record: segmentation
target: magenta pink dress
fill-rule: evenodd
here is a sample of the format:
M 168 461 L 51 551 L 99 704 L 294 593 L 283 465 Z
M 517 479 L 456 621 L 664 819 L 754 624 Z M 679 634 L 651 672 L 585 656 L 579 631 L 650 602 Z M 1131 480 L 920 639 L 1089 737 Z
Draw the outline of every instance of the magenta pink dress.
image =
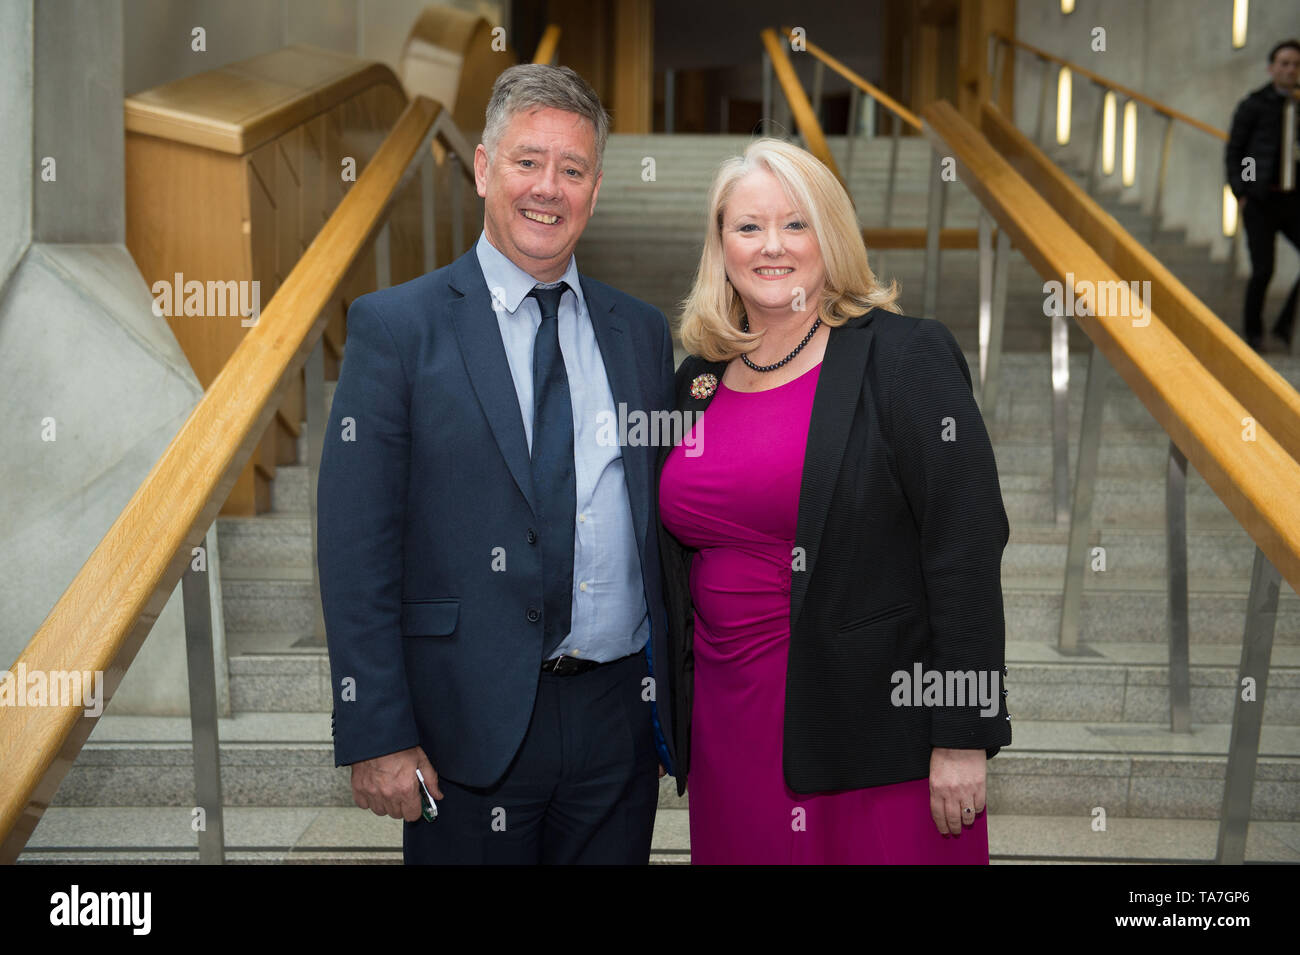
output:
M 671 452 L 661 476 L 661 520 L 678 541 L 695 550 L 689 585 L 694 603 L 694 692 L 688 791 L 691 856 L 693 864 L 988 864 L 987 813 L 983 813 L 958 837 L 940 835 L 931 817 L 928 778 L 843 792 L 801 795 L 787 788 L 781 763 L 789 629 L 791 564 L 809 421 L 821 365 L 792 381 L 761 393 L 735 392 L 721 385 L 697 427 L 696 455 L 686 454 L 688 441 Z

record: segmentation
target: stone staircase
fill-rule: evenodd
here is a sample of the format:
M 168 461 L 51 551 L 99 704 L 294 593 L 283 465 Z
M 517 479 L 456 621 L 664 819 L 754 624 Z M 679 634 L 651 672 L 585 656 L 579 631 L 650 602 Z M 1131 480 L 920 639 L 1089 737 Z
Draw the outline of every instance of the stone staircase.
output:
M 1092 543 L 1106 548 L 1107 570 L 1087 575 L 1082 618 L 1083 656 L 1056 652 L 1067 531 L 1053 522 L 1050 423 L 1051 394 L 1040 281 L 1018 257 L 1013 263 L 1003 383 L 996 408 L 985 409 L 1012 535 L 1002 563 L 1013 744 L 989 763 L 990 845 L 994 862 L 1187 862 L 1213 858 L 1253 544 L 1193 470 L 1187 478 L 1193 732 L 1169 733 L 1164 594 L 1164 464 L 1168 438 L 1117 375 L 1108 382 Z M 332 766 L 327 658 L 309 639 L 313 613 L 305 467 L 279 468 L 270 514 L 218 520 L 232 715 L 219 723 L 228 859 L 251 862 L 401 862 L 401 824 L 354 808 L 346 770 Z M 20 862 L 195 862 L 188 719 L 117 716 L 110 707 L 67 776 Z M 577 253 L 581 269 L 669 311 L 688 285 L 698 255 L 706 187 L 718 160 L 743 148 L 743 137 L 611 137 L 600 204 Z M 1300 861 L 1300 598 L 1283 583 L 1246 858 L 1252 861 Z M 975 252 L 945 254 L 939 307 L 974 367 Z M 928 146 L 903 141 L 894 225 L 924 225 Z M 675 864 L 689 860 L 686 801 L 663 779 L 652 861 Z M 879 224 L 884 176 L 879 150 L 859 146 L 850 177 L 864 223 Z M 920 311 L 920 253 L 895 251 L 872 256 L 877 271 L 904 281 L 904 311 Z M 1082 411 L 1085 356 L 1072 340 L 1070 399 L 1071 474 Z M 947 225 L 974 226 L 975 202 L 962 188 L 952 188 Z M 1300 358 L 1268 356 L 1292 385 L 1300 385 Z M 641 158 L 655 155 L 657 183 L 640 182 Z M 1105 809 L 1106 831 L 1092 830 L 1095 809 Z

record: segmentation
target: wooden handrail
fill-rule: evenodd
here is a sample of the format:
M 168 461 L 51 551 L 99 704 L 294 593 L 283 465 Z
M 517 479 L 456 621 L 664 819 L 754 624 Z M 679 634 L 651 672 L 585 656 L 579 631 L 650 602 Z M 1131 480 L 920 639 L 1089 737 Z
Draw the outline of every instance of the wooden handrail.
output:
M 532 62 L 536 64 L 552 64 L 556 57 L 556 53 L 561 33 L 560 27 L 553 23 L 548 25 L 538 43 Z
M 1054 62 L 1067 67 L 1072 71 L 1106 88 L 1121 94 L 1127 98 L 1144 104 L 1161 114 L 1184 123 L 1210 136 L 1226 142 L 1228 137 L 1226 132 L 1222 131 L 1126 86 L 1113 82 L 1082 66 L 1017 39 L 1010 37 L 998 30 L 993 30 L 990 35 L 1000 42 L 1023 49 L 1044 60 Z
M 796 123 L 808 146 L 808 151 L 826 165 L 848 192 L 847 183 L 831 154 L 821 127 L 775 30 L 766 27 L 759 35 L 769 55 L 774 72 L 790 106 Z
M 1150 281 L 1155 309 L 1169 328 L 1207 369 L 1271 432 L 1293 458 L 1300 460 L 1300 393 L 1188 289 L 1168 269 L 1020 131 L 1000 110 L 986 102 L 981 105 L 981 131 L 993 146 L 1116 272 L 1137 281 Z
M 861 230 L 864 243 L 869 250 L 900 249 L 922 250 L 926 248 L 927 232 L 926 227 L 899 227 L 895 228 L 865 228 Z M 978 248 L 978 230 L 970 228 L 942 228 L 940 232 L 940 247 L 944 249 L 953 249 L 973 250 Z
M 1135 328 L 1129 315 L 1109 315 L 1105 296 L 1097 296 L 1095 316 L 1080 314 L 1074 318 L 1291 587 L 1300 588 L 1300 500 L 1292 491 L 1300 485 L 1300 464 L 1261 422 L 1254 427 L 1254 441 L 1242 437 L 1252 413 L 1185 345 L 1154 308 L 1148 310 L 1149 324 Z M 925 132 L 937 149 L 955 158 L 961 179 L 1044 279 L 1063 282 L 1071 272 L 1076 282 L 1120 282 L 1120 276 L 951 104 L 941 101 L 931 104 L 923 114 Z
M 214 520 L 231 485 L 254 450 L 295 374 L 301 369 L 323 331 L 328 316 L 324 310 L 381 225 L 389 203 L 431 130 L 443 147 L 460 153 L 463 167 L 472 168 L 472 157 L 464 155 L 465 141 L 442 122 L 443 106 L 419 95 L 411 100 L 388 136 L 289 275 L 16 661 L 29 671 L 91 670 L 104 672 L 104 704 L 108 702 Z M 84 715 L 81 706 L 0 708 L 0 861 L 13 863 L 98 719 Z
M 891 111 L 898 117 L 918 131 L 922 128 L 921 120 L 917 115 L 895 100 L 878 87 L 866 80 L 806 37 L 801 39 L 808 52 Z M 793 30 L 788 27 L 781 27 L 782 32 L 788 37 L 793 36 Z

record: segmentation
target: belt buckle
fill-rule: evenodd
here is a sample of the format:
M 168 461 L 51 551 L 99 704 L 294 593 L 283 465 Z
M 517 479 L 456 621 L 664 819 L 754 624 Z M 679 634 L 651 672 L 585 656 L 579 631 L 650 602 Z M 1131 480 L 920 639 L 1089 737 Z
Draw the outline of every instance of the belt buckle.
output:
M 551 672 L 557 675 L 563 675 L 567 672 L 566 665 L 566 661 L 570 661 L 574 658 L 563 654 L 556 659 Z

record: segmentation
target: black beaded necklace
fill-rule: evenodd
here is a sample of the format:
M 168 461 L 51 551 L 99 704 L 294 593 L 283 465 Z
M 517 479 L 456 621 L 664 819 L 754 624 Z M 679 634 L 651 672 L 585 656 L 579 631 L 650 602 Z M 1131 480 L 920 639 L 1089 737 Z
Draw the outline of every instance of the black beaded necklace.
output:
M 814 322 L 806 336 L 792 352 L 783 359 L 775 363 L 764 366 L 760 366 L 753 363 L 745 353 L 741 355 L 744 364 L 749 368 L 757 372 L 768 372 L 776 370 L 789 362 L 806 346 L 822 324 L 820 316 Z M 742 320 L 742 329 L 743 333 L 749 333 L 749 324 L 747 315 L 743 315 Z

